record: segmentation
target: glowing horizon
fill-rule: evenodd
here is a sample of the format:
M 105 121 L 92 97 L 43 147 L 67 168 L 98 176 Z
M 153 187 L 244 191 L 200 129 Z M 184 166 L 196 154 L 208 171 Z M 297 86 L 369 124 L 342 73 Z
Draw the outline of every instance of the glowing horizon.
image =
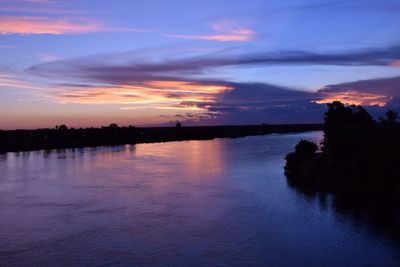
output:
M 171 125 L 178 120 L 188 125 L 211 124 L 320 122 L 323 116 L 324 104 L 334 100 L 377 108 L 383 112 L 388 108 L 400 108 L 400 44 L 397 36 L 400 4 L 394 0 L 367 0 L 360 3 L 322 3 L 316 0 L 276 1 L 253 0 L 250 4 L 222 0 L 217 3 L 210 0 L 204 2 L 172 0 L 169 4 L 162 2 L 103 1 L 3 0 L 0 6 L 0 129 L 52 127 L 63 123 L 77 128 L 106 125 L 114 122 L 123 125 Z

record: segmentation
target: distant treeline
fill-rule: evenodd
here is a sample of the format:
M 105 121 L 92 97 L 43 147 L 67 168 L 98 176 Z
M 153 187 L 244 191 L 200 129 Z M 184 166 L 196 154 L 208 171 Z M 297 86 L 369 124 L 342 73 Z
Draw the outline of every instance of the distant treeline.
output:
M 286 160 L 285 172 L 289 184 L 305 192 L 332 192 L 336 202 L 349 206 L 361 208 L 376 220 L 387 220 L 400 231 L 400 126 L 397 122 L 397 112 L 390 110 L 376 122 L 362 106 L 346 105 L 339 102 L 328 103 L 328 110 L 325 114 L 324 138 L 319 147 L 315 143 L 303 140 L 296 145 L 294 152 L 287 155 Z
M 120 127 L 116 124 L 112 124 L 108 126 L 99 128 L 81 128 L 79 129 L 69 128 L 65 125 L 57 126 L 52 129 L 22 130 L 6 131 L 0 131 L 0 153 L 16 151 L 21 151 L 47 149 L 71 148 L 91 146 L 117 145 L 156 142 L 161 142 L 185 140 L 197 140 L 227 137 L 239 137 L 272 133 L 281 133 L 322 130 L 322 125 L 316 124 L 276 125 L 269 125 L 265 124 L 255 125 L 233 126 L 207 126 L 183 127 L 179 122 L 175 127 L 136 127 L 132 126 L 126 127 Z

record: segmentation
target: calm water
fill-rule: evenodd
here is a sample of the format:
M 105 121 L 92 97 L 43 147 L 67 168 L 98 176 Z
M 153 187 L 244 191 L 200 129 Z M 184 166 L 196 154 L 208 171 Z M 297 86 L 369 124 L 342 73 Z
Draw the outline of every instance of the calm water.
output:
M 284 157 L 301 138 L 318 140 L 322 133 L 275 135 L 206 141 L 192 141 L 126 146 L 0 154 L 0 266 L 79 266 L 86 265 L 107 266 L 111 265 L 128 266 L 400 266 L 400 249 L 390 240 L 370 230 L 365 221 L 335 212 L 328 203 L 309 198 L 288 187 L 283 174 Z

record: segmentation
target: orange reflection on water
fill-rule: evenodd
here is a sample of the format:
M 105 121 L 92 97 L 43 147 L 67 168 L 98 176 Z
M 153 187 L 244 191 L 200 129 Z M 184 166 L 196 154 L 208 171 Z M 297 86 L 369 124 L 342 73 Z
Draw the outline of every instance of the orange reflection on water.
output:
M 153 158 L 149 166 L 146 167 L 153 173 L 161 173 L 168 174 L 172 166 L 180 171 L 184 175 L 186 179 L 200 181 L 205 179 L 209 179 L 219 177 L 217 174 L 223 170 L 225 161 L 224 154 L 224 144 L 219 140 L 215 140 L 211 141 L 187 141 L 150 144 L 137 145 L 135 151 L 135 157 L 147 159 Z

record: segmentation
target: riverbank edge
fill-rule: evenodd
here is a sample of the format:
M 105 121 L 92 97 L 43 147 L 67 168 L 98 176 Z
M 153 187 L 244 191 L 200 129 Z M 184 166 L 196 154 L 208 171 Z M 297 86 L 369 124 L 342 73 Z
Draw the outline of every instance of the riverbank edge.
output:
M 323 130 L 323 124 L 296 124 L 264 125 L 235 125 L 213 126 L 162 127 L 127 127 L 109 128 L 111 127 L 76 129 L 48 129 L 26 130 L 16 130 L 0 131 L 0 153 L 43 150 L 62 149 L 67 149 L 89 147 L 143 144 L 144 143 L 160 143 L 178 141 L 201 140 L 212 140 L 216 138 L 236 138 L 272 134 L 294 133 L 314 131 L 319 131 Z

